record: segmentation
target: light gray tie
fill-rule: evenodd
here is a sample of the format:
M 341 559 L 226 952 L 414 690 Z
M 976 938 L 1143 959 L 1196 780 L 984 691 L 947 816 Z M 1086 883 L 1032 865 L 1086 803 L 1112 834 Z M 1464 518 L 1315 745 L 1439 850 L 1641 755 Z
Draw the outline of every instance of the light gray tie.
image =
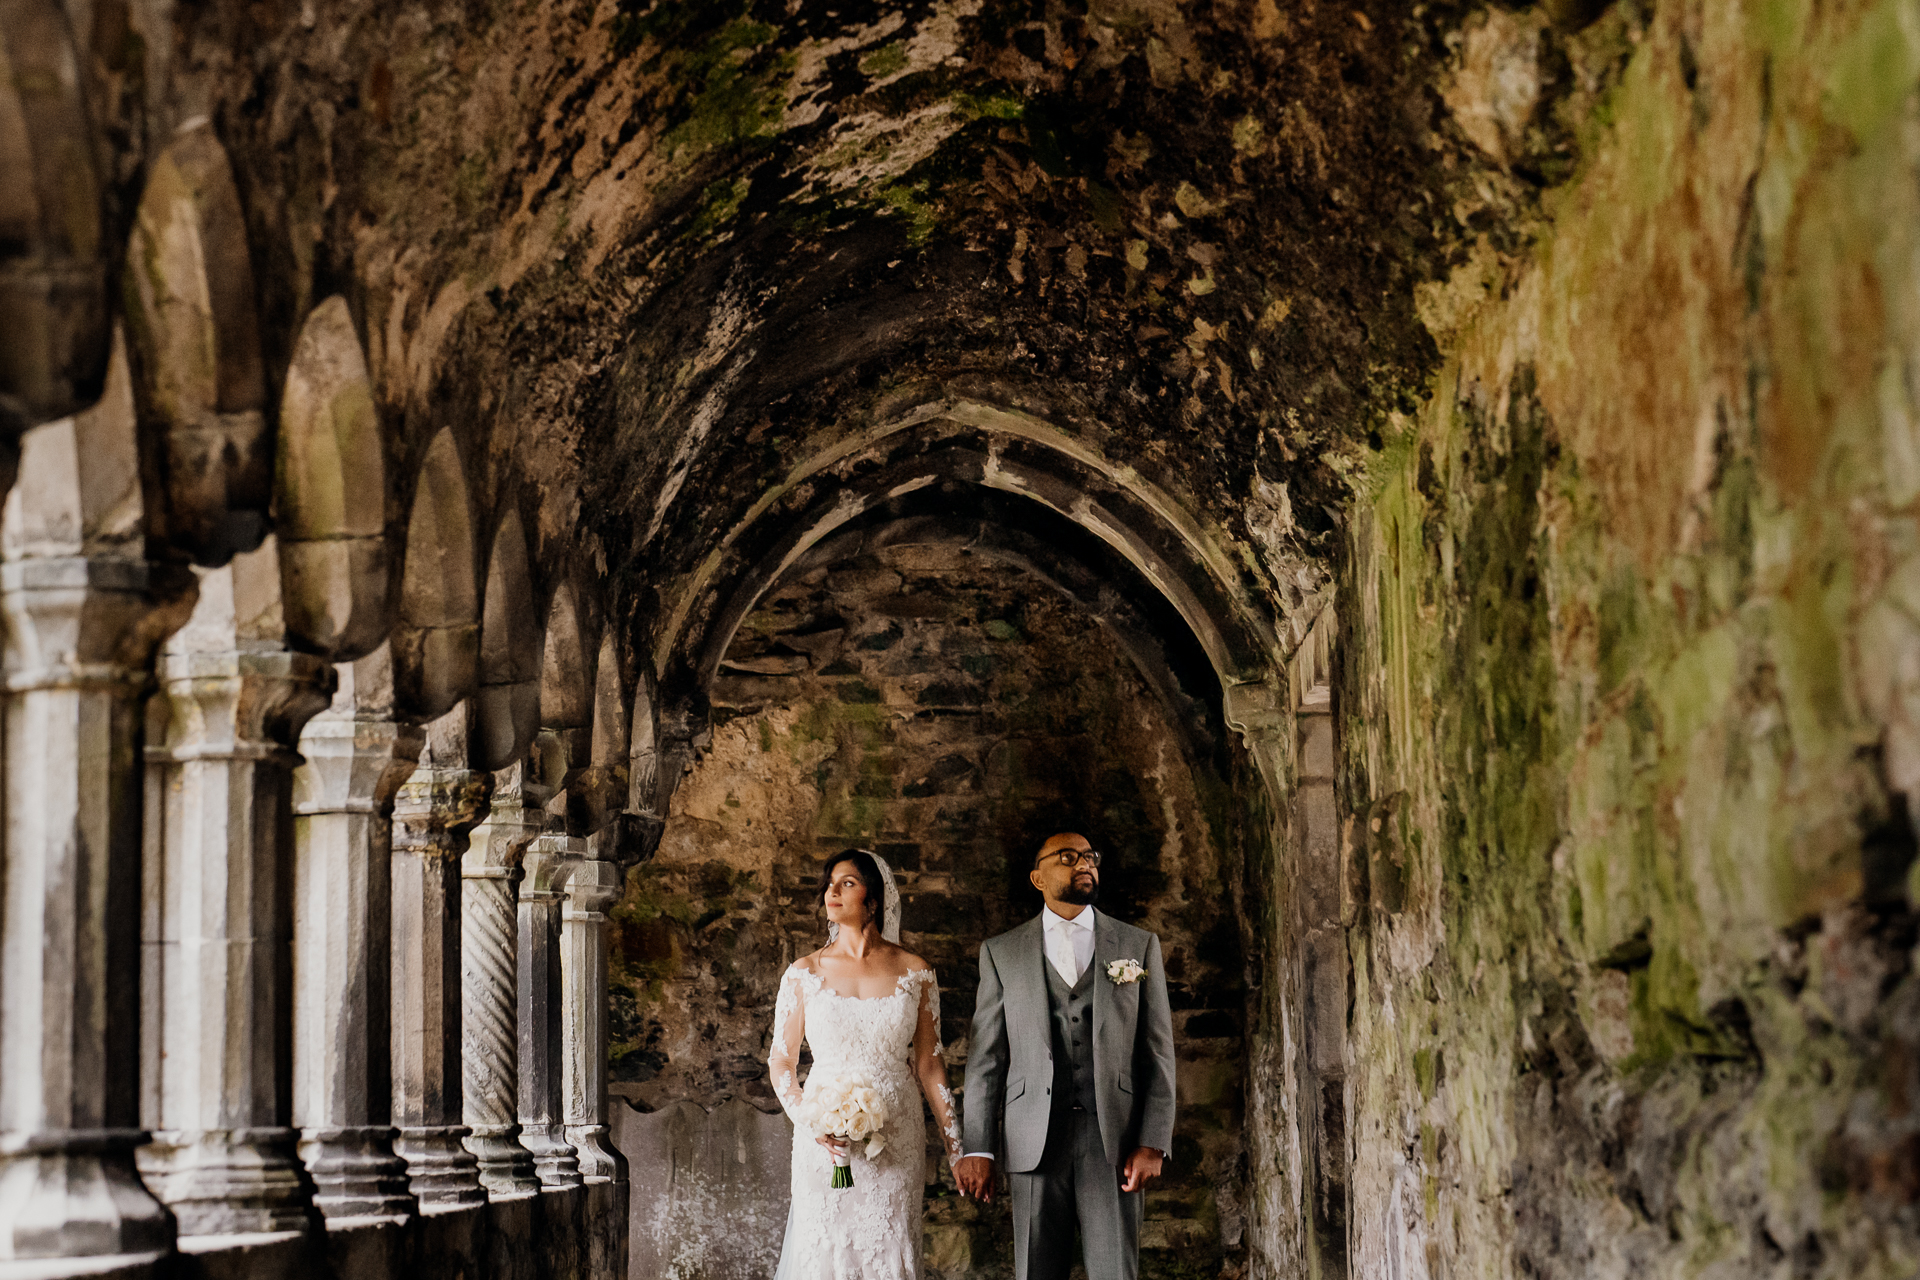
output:
M 1076 985 L 1092 960 L 1093 940 L 1092 930 L 1076 922 L 1068 924 L 1068 930 L 1074 962 L 1074 982 Z

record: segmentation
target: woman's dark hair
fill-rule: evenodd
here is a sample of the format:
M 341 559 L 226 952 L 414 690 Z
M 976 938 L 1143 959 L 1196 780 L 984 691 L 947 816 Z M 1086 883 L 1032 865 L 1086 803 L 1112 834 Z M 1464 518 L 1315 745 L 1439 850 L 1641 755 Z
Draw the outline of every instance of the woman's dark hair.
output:
M 885 907 L 885 890 L 884 879 L 872 855 L 861 849 L 848 849 L 831 856 L 823 867 L 816 897 L 824 904 L 825 895 L 832 883 L 835 870 L 842 864 L 853 864 L 866 889 L 870 919 L 877 922 L 883 918 Z

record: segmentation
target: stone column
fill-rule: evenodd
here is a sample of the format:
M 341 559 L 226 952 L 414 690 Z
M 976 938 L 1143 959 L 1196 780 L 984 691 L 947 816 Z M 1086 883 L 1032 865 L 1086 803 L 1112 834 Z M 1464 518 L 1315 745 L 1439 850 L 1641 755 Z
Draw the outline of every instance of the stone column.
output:
M 1296 754 L 1292 818 L 1295 864 L 1292 872 L 1295 943 L 1300 965 L 1302 1046 L 1301 1115 L 1307 1144 L 1308 1212 L 1314 1237 L 1322 1241 L 1346 1240 L 1351 1189 L 1349 1121 L 1346 1112 L 1348 1038 L 1349 943 L 1343 909 L 1344 882 L 1340 820 L 1336 790 L 1337 761 L 1334 707 L 1324 671 L 1308 670 L 1309 685 L 1296 674 Z M 1322 1274 L 1328 1280 L 1346 1280 L 1348 1259 L 1344 1250 L 1322 1250 Z
M 142 701 L 153 647 L 189 613 L 193 596 L 190 574 L 129 558 L 57 555 L 0 564 L 0 611 L 5 615 L 4 844 L 0 846 L 0 1233 L 0 1259 L 157 1256 L 174 1242 L 174 1220 L 138 1177 L 132 1152 L 147 1136 L 137 1128 L 140 1058 L 138 1054 Z
M 395 802 L 393 828 L 392 1060 L 394 1117 L 400 1129 L 396 1149 L 407 1163 L 410 1186 L 424 1210 L 485 1202 L 475 1158 L 464 1146 L 461 1064 L 461 861 L 474 826 L 485 816 L 493 777 L 488 773 L 429 759 L 401 786 Z M 429 750 L 446 733 L 438 724 L 428 728 Z M 448 713 L 464 722 L 464 706 Z
M 623 1170 L 609 1142 L 607 1116 L 607 1069 L 608 1017 L 606 909 L 620 896 L 620 869 L 612 862 L 584 861 L 576 866 L 567 880 L 567 901 L 563 916 L 562 970 L 563 976 L 563 1088 L 567 1139 L 576 1149 L 582 1180 L 588 1184 L 618 1180 Z
M 538 789 L 529 785 L 523 763 L 497 772 L 489 818 L 474 830 L 462 864 L 462 1076 L 463 1117 L 472 1134 L 464 1144 L 478 1161 L 480 1182 L 494 1200 L 528 1195 L 540 1190 L 533 1154 L 520 1140 L 518 1092 L 519 1066 L 516 890 L 524 851 L 545 825 Z
M 315 1204 L 328 1219 L 406 1219 L 416 1210 L 404 1162 L 394 1154 L 389 1061 L 391 1024 L 391 810 L 397 790 L 414 769 L 422 732 L 391 717 L 385 648 L 358 662 L 340 665 L 341 688 L 331 707 L 308 724 L 299 744 L 306 761 L 294 776 L 295 920 L 294 1124 L 300 1129 L 300 1152 L 315 1186 Z
M 525 854 L 518 906 L 519 1113 L 523 1144 L 534 1153 L 537 1175 L 544 1188 L 581 1186 L 579 1163 L 573 1146 L 566 1138 L 563 1096 L 563 1003 L 560 937 L 565 880 L 586 852 L 586 839 L 552 832 L 536 838 Z
M 174 1210 L 182 1236 L 307 1230 L 313 1220 L 310 1190 L 301 1172 L 288 1105 L 291 1059 L 291 790 L 299 729 L 327 703 L 335 680 L 331 666 L 317 657 L 280 650 L 200 647 L 209 636 L 233 645 L 234 566 L 203 575 L 200 604 L 191 623 L 170 642 L 161 660 L 162 695 L 152 700 L 156 744 L 149 746 L 142 1047 L 149 1060 L 143 1110 L 154 1139 L 137 1157 L 150 1187 Z

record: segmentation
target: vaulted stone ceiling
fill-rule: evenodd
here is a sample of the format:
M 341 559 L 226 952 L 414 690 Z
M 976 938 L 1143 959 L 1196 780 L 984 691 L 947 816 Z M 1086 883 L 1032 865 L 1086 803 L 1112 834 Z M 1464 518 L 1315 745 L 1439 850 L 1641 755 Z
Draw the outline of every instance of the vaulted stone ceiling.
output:
M 483 445 L 495 484 L 538 490 L 540 543 L 582 522 L 597 533 L 627 618 L 643 633 L 676 609 L 675 585 L 791 466 L 871 427 L 955 397 L 1032 413 L 1118 467 L 1149 476 L 1237 552 L 1256 611 L 1281 623 L 1320 592 L 1346 456 L 1379 443 L 1437 359 L 1415 295 L 1463 255 L 1467 235 L 1501 222 L 1567 154 L 1530 74 L 1502 80 L 1495 49 L 1478 79 L 1444 84 L 1460 15 L 1444 4 L 1094 3 L 321 4 L 317 1 L 186 10 L 170 73 L 181 95 L 199 94 L 234 156 L 263 297 L 268 364 L 280 371 L 305 311 L 336 289 L 353 298 L 391 438 L 412 459 L 442 424 Z M 1557 54 L 1546 61 L 1548 94 L 1581 88 Z

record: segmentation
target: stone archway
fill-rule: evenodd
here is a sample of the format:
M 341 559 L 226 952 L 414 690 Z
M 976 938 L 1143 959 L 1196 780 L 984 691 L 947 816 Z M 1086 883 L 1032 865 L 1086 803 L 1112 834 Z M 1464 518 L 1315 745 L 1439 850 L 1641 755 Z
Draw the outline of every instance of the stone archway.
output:
M 710 681 L 734 632 L 763 593 L 814 546 L 868 513 L 932 487 L 957 485 L 1016 498 L 1038 518 L 1042 512 L 1103 544 L 1119 578 L 1139 581 L 1149 594 L 1162 599 L 1199 646 L 1223 690 L 1269 682 L 1285 650 L 1252 569 L 1229 554 L 1217 534 L 1197 521 L 1182 496 L 1042 418 L 982 400 L 955 397 L 935 400 L 902 414 L 814 440 L 801 458 L 713 540 L 707 555 L 662 602 L 664 619 L 653 631 L 652 658 L 668 701 L 695 695 L 690 688 Z
M 727 630 L 703 686 L 709 737 L 674 790 L 656 857 L 634 871 L 615 917 L 611 1088 L 648 1115 L 622 1117 L 634 1172 L 633 1275 L 689 1266 L 689 1241 L 702 1241 L 715 1274 L 771 1274 L 783 1221 L 788 1127 L 765 1082 L 766 1039 L 780 970 L 822 941 L 811 889 L 823 856 L 852 844 L 876 848 L 894 864 L 903 888 L 905 941 L 941 973 L 949 1069 L 963 1076 L 978 943 L 1039 909 L 1024 875 L 1037 842 L 1056 829 L 1082 829 L 1108 854 L 1103 907 L 1158 931 L 1166 945 L 1181 1065 L 1182 1114 L 1173 1166 L 1151 1209 L 1143 1239 L 1149 1275 L 1198 1258 L 1211 1275 L 1240 1267 L 1245 1206 L 1246 921 L 1239 812 L 1230 783 L 1249 778 L 1245 754 L 1224 721 L 1214 658 L 1171 601 L 1111 544 L 1049 505 L 973 482 L 963 472 L 904 490 L 883 473 L 867 489 L 882 495 L 807 544 L 774 547 L 780 569 L 736 591 L 713 625 Z M 1012 1254 L 1005 1211 L 960 1201 L 936 1163 L 928 1203 L 928 1268 L 939 1277 L 997 1277 Z M 650 1186 L 649 1170 L 672 1166 L 674 1185 Z

